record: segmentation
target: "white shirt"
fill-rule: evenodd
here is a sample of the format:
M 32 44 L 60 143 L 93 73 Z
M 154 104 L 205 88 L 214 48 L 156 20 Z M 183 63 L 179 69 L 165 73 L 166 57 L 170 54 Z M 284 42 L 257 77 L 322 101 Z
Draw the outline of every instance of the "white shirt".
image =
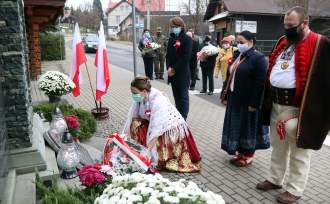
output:
M 279 88 L 296 88 L 295 64 L 295 62 L 294 45 L 292 45 L 286 50 L 282 52 L 278 58 L 277 58 L 270 75 L 270 82 L 272 86 Z

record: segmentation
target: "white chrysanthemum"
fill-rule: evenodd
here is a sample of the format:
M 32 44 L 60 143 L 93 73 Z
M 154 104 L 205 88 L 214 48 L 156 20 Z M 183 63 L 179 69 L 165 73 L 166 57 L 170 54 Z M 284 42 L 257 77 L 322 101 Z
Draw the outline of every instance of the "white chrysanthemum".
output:
M 143 199 L 149 200 L 143 203 L 158 204 L 162 200 L 167 203 L 179 203 L 181 199 L 187 199 L 189 203 L 194 203 L 198 200 L 202 201 L 202 203 L 213 204 L 225 204 L 225 202 L 220 195 L 214 193 L 210 191 L 204 192 L 193 182 L 190 181 L 186 187 L 185 180 L 180 180 L 176 182 L 172 182 L 168 179 L 164 178 L 159 174 L 153 175 L 148 175 L 137 173 L 132 174 L 128 174 L 120 176 L 114 176 L 112 184 L 107 187 L 104 191 L 102 195 L 95 200 L 95 203 L 99 204 L 116 203 L 142 203 Z M 121 199 L 118 201 L 118 197 Z
M 71 92 L 75 87 L 75 85 L 70 78 L 66 75 L 60 72 L 56 71 L 48 71 L 39 78 L 38 83 L 40 89 L 46 93 L 44 94 L 51 95 L 63 95 Z
M 181 200 L 177 197 L 171 196 L 168 196 L 164 197 L 164 199 L 165 202 L 174 203 L 179 203 L 180 201 Z
M 148 204 L 161 204 L 161 202 L 156 198 L 149 198 L 149 200 L 145 203 Z

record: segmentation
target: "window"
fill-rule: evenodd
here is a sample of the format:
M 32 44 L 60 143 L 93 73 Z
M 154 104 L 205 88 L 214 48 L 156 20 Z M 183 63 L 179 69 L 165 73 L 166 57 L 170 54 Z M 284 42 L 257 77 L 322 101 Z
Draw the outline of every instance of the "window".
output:
M 116 21 L 118 25 L 120 22 L 120 16 L 116 16 Z

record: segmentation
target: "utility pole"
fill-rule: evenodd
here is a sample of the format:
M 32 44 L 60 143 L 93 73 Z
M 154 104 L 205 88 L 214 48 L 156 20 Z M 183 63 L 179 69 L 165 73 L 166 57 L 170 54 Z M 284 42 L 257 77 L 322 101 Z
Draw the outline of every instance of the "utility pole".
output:
M 134 75 L 134 79 L 137 75 L 137 70 L 136 53 L 136 22 L 135 5 L 135 0 L 132 0 L 132 26 L 133 42 L 133 61 Z
M 146 0 L 147 6 L 147 29 L 150 29 L 150 8 L 151 0 Z

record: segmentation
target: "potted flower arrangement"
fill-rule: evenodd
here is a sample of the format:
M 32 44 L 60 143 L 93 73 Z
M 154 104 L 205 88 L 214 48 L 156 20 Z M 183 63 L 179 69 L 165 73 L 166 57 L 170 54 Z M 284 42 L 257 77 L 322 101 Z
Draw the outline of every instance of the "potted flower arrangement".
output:
M 135 173 L 131 174 L 127 174 L 122 176 L 114 176 L 110 185 L 104 190 L 102 195 L 95 199 L 94 204 L 103 204 L 110 203 L 114 204 L 125 203 L 137 203 L 160 204 L 170 204 L 174 203 L 181 204 L 226 204 L 222 197 L 222 196 L 209 191 L 206 192 L 201 190 L 194 182 L 181 179 L 179 181 L 173 182 L 168 179 L 164 178 L 159 174 L 148 174 Z
M 112 177 L 111 173 L 110 169 L 111 170 L 110 166 L 106 165 L 98 164 L 95 164 L 91 165 L 87 165 L 82 168 L 78 173 L 79 178 L 82 185 L 85 186 L 84 192 L 88 194 L 96 194 L 100 195 L 103 191 L 111 182 Z
M 76 142 L 80 141 L 79 140 L 80 126 L 80 124 L 77 117 L 73 115 L 68 115 L 70 116 L 64 116 L 64 118 L 67 124 L 68 129 L 70 133 L 73 137 Z
M 70 78 L 66 75 L 60 72 L 56 71 L 47 71 L 45 74 L 41 75 L 40 79 L 38 81 L 39 88 L 49 97 L 49 102 L 54 103 L 54 102 L 58 102 L 60 100 L 60 96 L 65 95 L 71 92 L 75 87 L 75 85 Z

